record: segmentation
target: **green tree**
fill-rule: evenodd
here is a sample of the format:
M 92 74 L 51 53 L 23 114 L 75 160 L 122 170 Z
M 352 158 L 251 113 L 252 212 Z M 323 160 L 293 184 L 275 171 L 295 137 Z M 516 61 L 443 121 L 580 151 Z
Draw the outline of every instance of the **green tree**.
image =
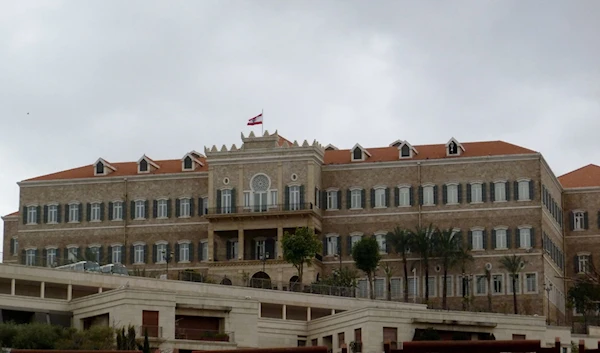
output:
M 484 272 L 487 282 L 487 288 L 488 286 L 487 295 L 488 307 L 488 311 L 491 312 L 493 311 L 492 294 L 492 277 L 491 272 L 489 269 L 485 268 Z
M 465 244 L 459 243 L 459 247 L 457 251 L 455 260 L 460 267 L 461 273 L 465 276 L 467 272 L 467 268 L 470 263 L 475 261 L 470 252 L 470 247 L 471 246 L 467 247 L 463 245 Z M 468 280 L 463 276 L 462 281 L 463 288 L 462 293 L 462 304 L 463 310 L 466 310 L 469 299 L 467 296 L 468 292 L 464 282 Z
M 412 241 L 411 248 L 420 254 L 422 264 L 424 268 L 425 282 L 425 302 L 429 302 L 429 262 L 430 258 L 434 255 L 434 244 L 433 240 L 435 232 L 435 230 L 431 224 L 425 228 L 421 227 L 417 227 L 411 234 Z
M 391 266 L 387 263 L 383 266 L 383 271 L 385 275 L 386 279 L 386 289 L 387 287 L 386 295 L 386 299 L 391 302 L 391 279 L 393 275 L 393 270 Z
M 523 268 L 526 262 L 524 261 L 522 257 L 515 254 L 511 256 L 505 256 L 500 259 L 501 268 L 505 269 L 511 277 L 512 282 L 513 300 L 514 314 L 518 314 L 517 290 L 517 279 L 519 274 Z
M 302 283 L 303 275 L 304 265 L 310 266 L 312 260 L 321 247 L 321 243 L 317 237 L 311 229 L 306 227 L 296 228 L 294 233 L 285 232 L 282 242 L 283 253 L 283 257 L 285 261 L 293 265 L 297 270 L 299 283 Z
M 400 255 L 403 263 L 403 272 L 404 277 L 403 286 L 403 292 L 404 302 L 408 302 L 408 272 L 407 255 L 410 251 L 410 246 L 412 242 L 411 237 L 411 233 L 407 230 L 400 227 L 395 227 L 393 231 L 392 231 L 387 234 L 386 241 L 392 248 L 396 253 Z
M 568 290 L 567 296 L 569 304 L 576 309 L 577 312 L 583 314 L 584 324 L 586 328 L 591 316 L 595 314 L 598 308 L 598 303 L 600 300 L 600 286 L 589 278 L 581 278 L 576 280 L 574 285 Z
M 377 269 L 378 266 L 381 259 L 381 256 L 378 242 L 373 237 L 368 237 L 362 239 L 354 245 L 352 252 L 352 256 L 355 263 L 355 266 L 366 274 L 369 282 L 370 294 L 371 299 L 375 299 L 375 294 L 373 286 L 373 275 Z
M 142 350 L 143 353 L 150 353 L 150 346 L 149 341 L 147 327 L 144 331 L 144 342 Z
M 448 271 L 457 263 L 460 240 L 453 228 L 443 230 L 439 230 L 434 233 L 434 253 L 440 260 L 443 274 L 442 293 L 442 306 L 445 311 L 447 308 L 447 290 L 448 292 L 447 283 Z

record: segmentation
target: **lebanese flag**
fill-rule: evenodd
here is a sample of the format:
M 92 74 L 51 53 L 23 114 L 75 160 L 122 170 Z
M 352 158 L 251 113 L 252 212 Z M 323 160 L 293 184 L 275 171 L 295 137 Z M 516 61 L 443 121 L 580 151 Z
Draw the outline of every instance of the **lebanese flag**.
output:
M 248 121 L 247 125 L 250 126 L 256 125 L 263 124 L 263 115 L 262 113 L 258 115 L 248 120 Z

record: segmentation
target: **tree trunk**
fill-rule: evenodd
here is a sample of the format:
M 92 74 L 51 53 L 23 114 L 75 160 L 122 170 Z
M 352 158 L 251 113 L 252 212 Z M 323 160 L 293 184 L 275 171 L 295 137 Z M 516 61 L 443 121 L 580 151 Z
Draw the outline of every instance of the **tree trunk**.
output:
M 513 298 L 514 314 L 518 314 L 517 300 L 516 285 L 516 275 L 513 274 L 512 283 L 513 294 Z
M 488 286 L 488 310 L 489 312 L 493 312 L 492 307 L 492 289 L 491 274 L 489 273 L 487 274 Z
M 298 286 L 300 287 L 300 291 L 304 290 L 303 289 L 302 287 L 303 279 L 303 264 L 300 264 L 298 270 Z
M 447 310 L 447 265 L 448 264 L 444 263 L 443 276 L 443 299 L 442 306 L 444 310 Z
M 375 294 L 373 281 L 371 272 L 367 274 L 369 284 L 370 294 L 370 299 L 375 299 Z
M 387 289 L 387 300 L 390 301 L 391 301 L 391 277 L 388 277 L 387 280 L 387 285 L 386 283 Z
M 426 261 L 424 265 L 425 265 L 425 303 L 428 303 L 429 301 L 429 283 L 428 279 L 429 271 L 428 261 Z
M 404 280 L 403 287 L 404 285 L 404 302 L 408 302 L 408 272 L 406 258 L 406 253 L 403 253 L 402 256 L 403 260 Z

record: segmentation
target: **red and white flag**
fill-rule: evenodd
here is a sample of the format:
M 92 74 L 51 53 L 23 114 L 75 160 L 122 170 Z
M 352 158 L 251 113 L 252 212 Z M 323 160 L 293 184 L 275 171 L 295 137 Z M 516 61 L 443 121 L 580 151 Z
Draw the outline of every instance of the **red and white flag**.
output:
M 247 125 L 250 126 L 256 125 L 263 124 L 263 115 L 262 113 L 258 115 L 248 120 L 248 121 Z

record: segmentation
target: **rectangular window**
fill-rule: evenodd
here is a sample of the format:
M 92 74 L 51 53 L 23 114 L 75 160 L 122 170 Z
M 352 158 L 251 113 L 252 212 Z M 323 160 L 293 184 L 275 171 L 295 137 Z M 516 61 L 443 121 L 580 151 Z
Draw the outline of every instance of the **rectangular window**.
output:
M 100 262 L 100 248 L 96 246 L 89 248 L 95 262 Z
M 520 229 L 519 231 L 520 243 L 520 247 L 526 249 L 532 248 L 531 247 L 531 233 L 530 229 Z
M 368 285 L 367 280 L 361 279 L 363 280 L 358 280 L 357 291 L 357 297 L 362 298 L 368 298 Z
M 27 224 L 37 224 L 37 206 L 30 206 L 28 207 L 27 208 Z
M 587 255 L 579 255 L 578 258 L 578 265 L 579 273 L 588 273 L 589 271 L 589 256 Z
M 238 250 L 238 240 L 233 240 L 227 243 L 230 248 L 229 252 L 230 250 L 231 259 L 237 260 L 239 255 Z
M 513 276 L 510 274 L 508 274 L 507 277 L 508 283 L 508 287 L 507 294 L 513 294 Z M 515 285 L 516 293 L 519 294 L 520 294 L 520 280 L 521 278 L 519 274 L 517 274 L 517 275 L 515 278 Z
M 144 245 L 135 245 L 134 248 L 134 263 L 139 264 L 143 264 L 144 262 Z
M 79 222 L 79 204 L 70 204 L 69 207 L 69 222 Z
M 255 248 L 256 260 L 260 260 L 264 257 L 267 259 L 271 257 L 268 255 L 273 255 L 266 252 L 266 241 L 264 240 L 257 240 L 255 243 Z
M 78 248 L 74 247 L 67 249 L 68 253 L 67 258 L 69 262 L 77 262 L 78 258 Z
M 334 255 L 338 253 L 338 244 L 337 246 L 338 241 L 338 237 L 336 236 L 331 236 L 327 237 L 327 255 Z
M 446 278 L 446 287 L 447 295 L 448 297 L 453 296 L 453 277 L 450 275 L 449 274 Z M 440 290 L 440 295 L 443 295 L 443 276 L 440 276 L 440 285 L 439 292 Z
M 90 219 L 92 221 L 100 221 L 101 219 L 101 208 L 100 203 L 93 203 L 91 204 Z
M 507 231 L 504 229 L 498 229 L 495 231 L 496 241 L 496 249 L 507 249 Z
M 358 209 L 362 208 L 362 204 L 361 199 L 362 191 L 360 190 L 351 190 L 351 209 Z
M 487 294 L 487 281 L 486 276 L 481 275 L 477 275 L 475 279 L 476 292 L 474 292 L 478 295 L 483 295 Z
M 179 245 L 179 262 L 189 262 L 190 260 L 190 250 L 189 243 L 182 243 L 180 244 Z
M 34 249 L 29 249 L 27 250 L 26 251 L 26 260 L 25 264 L 28 266 L 35 266 L 36 264 L 36 250 Z
M 506 201 L 506 183 L 504 182 L 498 182 L 494 183 L 494 201 Z
M 162 262 L 166 262 L 167 250 L 167 244 L 157 244 L 156 247 L 156 254 L 154 254 L 155 260 L 155 261 L 159 263 Z
M 585 229 L 585 212 L 575 212 L 574 215 L 574 230 L 581 230 Z
M 483 250 L 483 231 L 479 230 L 475 230 L 473 231 L 472 232 L 472 249 L 475 250 Z
M 376 239 L 379 246 L 380 253 L 385 253 L 387 252 L 386 243 L 386 235 L 384 234 L 378 234 L 377 236 L 376 234 Z
M 409 277 L 407 280 L 408 284 L 408 289 L 409 297 L 413 297 L 417 296 L 419 292 L 418 289 L 418 278 L 413 277 Z
M 457 295 L 463 297 L 461 296 L 468 297 L 471 293 L 470 287 L 471 281 L 470 277 L 457 276 Z
M 410 206 L 410 188 L 408 187 L 403 187 L 399 188 L 399 206 L 404 206 L 402 207 Z
M 435 297 L 436 295 L 436 277 L 432 276 L 429 276 L 427 280 L 428 285 L 429 289 L 429 296 L 431 297 Z M 425 291 L 425 287 L 424 286 L 423 291 Z
M 504 292 L 503 275 L 499 274 L 497 274 L 492 276 L 493 290 L 493 294 L 503 294 Z
M 471 184 L 471 203 L 478 203 L 482 202 L 483 198 L 482 197 L 482 184 L 478 183 L 474 183 L 476 184 Z
M 202 249 L 202 261 L 208 261 L 208 244 L 207 242 L 203 242 L 201 243 Z
M 300 208 L 300 187 L 298 186 L 290 186 L 289 189 L 289 206 L 290 210 L 299 210 Z
M 276 190 L 270 190 L 269 193 L 269 205 L 272 207 L 277 207 L 278 201 L 278 191 Z
M 423 187 L 423 197 L 424 199 L 422 204 L 428 206 L 435 205 L 434 196 L 434 187 L 432 186 L 427 186 Z
M 157 206 L 157 210 L 156 212 L 157 218 L 167 218 L 167 211 L 168 207 L 167 200 L 163 200 L 158 200 L 156 204 Z
M 251 208 L 252 207 L 251 198 L 251 192 L 249 191 L 244 191 L 244 208 L 247 209 Z
M 383 299 L 385 296 L 385 282 L 383 278 L 379 278 L 375 279 L 375 295 L 376 299 Z
M 18 242 L 18 238 L 13 238 L 14 241 L 13 242 L 12 255 L 16 255 L 19 254 L 18 249 L 19 247 Z
M 447 191 L 447 204 L 457 204 L 458 202 L 458 186 L 456 185 L 447 185 L 446 189 Z
M 354 245 L 358 243 L 362 238 L 362 236 L 360 235 L 353 235 L 351 238 L 351 243 L 353 248 L 354 246 Z
M 401 279 L 399 278 L 393 278 L 390 280 L 391 290 L 391 295 L 392 299 L 399 299 L 403 297 L 403 292 Z
M 58 206 L 56 205 L 49 205 L 48 208 L 48 223 L 57 223 L 58 221 Z
M 227 214 L 232 213 L 232 190 L 228 189 L 221 191 L 221 213 L 223 213 Z M 256 199 L 255 202 L 256 204 Z
M 339 209 L 338 205 L 338 201 L 339 201 L 337 197 L 338 196 L 338 192 L 336 191 L 327 191 L 327 209 L 330 210 Z
M 145 201 L 141 200 L 137 200 L 139 201 L 135 201 L 135 219 L 145 219 Z
M 56 249 L 47 249 L 46 254 L 46 263 L 47 267 L 55 267 L 57 264 Z
M 203 215 L 208 214 L 208 201 L 209 203 L 208 197 L 206 197 L 202 199 L 202 201 Z
M 115 220 L 122 220 L 123 218 L 123 203 L 119 201 L 113 203 L 113 215 L 112 219 Z
M 111 257 L 112 263 L 117 264 L 123 263 L 122 262 L 122 246 L 118 245 L 116 246 L 112 246 L 111 251 Z
M 530 200 L 530 190 L 529 192 L 530 182 L 528 181 L 519 181 L 518 184 L 518 200 L 521 201 Z
M 381 188 L 379 189 L 375 189 L 375 207 L 380 208 L 387 207 L 386 196 L 386 190 Z
M 191 206 L 190 199 L 188 198 L 184 198 L 180 199 L 180 217 L 190 217 L 191 215 Z
M 529 273 L 525 275 L 526 279 L 526 292 L 529 293 L 533 293 L 537 292 L 537 274 L 535 273 Z

